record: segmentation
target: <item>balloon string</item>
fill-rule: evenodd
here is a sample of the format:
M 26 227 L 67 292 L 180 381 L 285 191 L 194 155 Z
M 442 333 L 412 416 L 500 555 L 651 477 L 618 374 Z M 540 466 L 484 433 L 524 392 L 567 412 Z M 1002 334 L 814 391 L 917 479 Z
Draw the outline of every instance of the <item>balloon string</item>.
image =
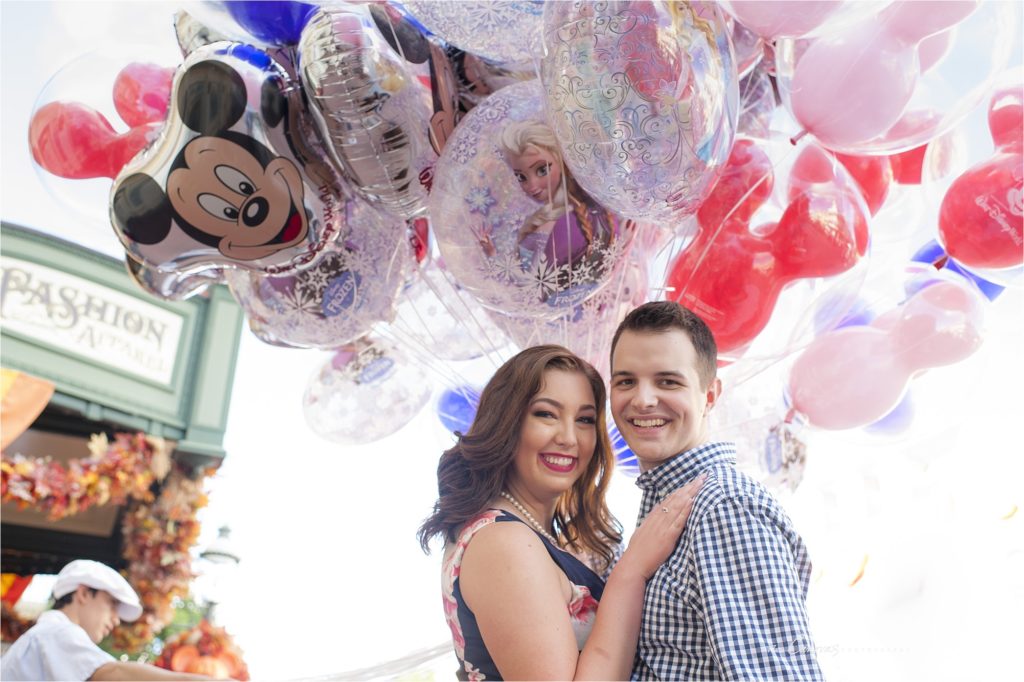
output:
M 469 333 L 483 355 L 487 357 L 497 370 L 501 363 L 494 357 L 494 353 L 502 344 L 500 339 L 492 339 L 487 328 L 477 317 L 477 312 L 483 312 L 478 305 L 475 311 L 464 298 L 466 294 L 458 290 L 457 286 L 450 280 L 447 272 L 438 267 L 435 271 L 447 287 L 447 291 L 442 293 L 433 278 L 425 276 L 422 278 L 444 307 L 447 312 L 457 321 L 464 323 L 467 318 L 473 325 L 477 334 Z M 452 306 L 456 303 L 462 307 L 460 316 Z M 481 342 L 481 338 L 485 340 L 486 344 Z
M 383 8 L 383 12 L 387 20 L 390 31 L 396 47 L 404 62 L 409 63 L 409 60 L 407 59 L 401 42 L 398 38 L 396 30 L 388 7 Z
M 411 359 L 417 362 L 428 371 L 434 374 L 446 385 L 453 387 L 467 383 L 464 377 L 449 363 L 443 362 L 425 347 L 421 340 L 392 323 L 388 324 L 383 323 L 375 326 L 374 331 L 381 336 L 399 345 L 409 352 Z

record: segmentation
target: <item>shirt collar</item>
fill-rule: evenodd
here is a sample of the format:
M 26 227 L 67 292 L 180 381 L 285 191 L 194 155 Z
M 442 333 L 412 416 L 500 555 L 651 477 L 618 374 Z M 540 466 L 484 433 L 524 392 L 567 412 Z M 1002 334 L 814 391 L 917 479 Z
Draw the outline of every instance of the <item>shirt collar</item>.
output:
M 703 471 L 717 464 L 736 464 L 735 444 L 728 442 L 709 442 L 679 454 L 674 457 L 643 473 L 636 480 L 636 485 L 643 490 L 662 491 L 672 491 L 693 479 Z
M 71 623 L 70 619 L 66 615 L 62 610 L 56 609 L 51 609 L 45 611 L 39 615 L 36 622 L 45 622 L 50 620 Z

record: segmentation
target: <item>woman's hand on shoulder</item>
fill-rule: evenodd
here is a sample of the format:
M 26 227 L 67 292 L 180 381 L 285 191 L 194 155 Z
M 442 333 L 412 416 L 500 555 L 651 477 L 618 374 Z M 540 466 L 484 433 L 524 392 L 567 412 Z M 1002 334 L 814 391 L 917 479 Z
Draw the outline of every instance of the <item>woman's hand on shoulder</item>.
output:
M 626 551 L 615 568 L 639 571 L 645 580 L 649 579 L 673 551 L 684 529 L 695 499 L 708 475 L 704 474 L 672 493 L 652 509 L 632 535 Z

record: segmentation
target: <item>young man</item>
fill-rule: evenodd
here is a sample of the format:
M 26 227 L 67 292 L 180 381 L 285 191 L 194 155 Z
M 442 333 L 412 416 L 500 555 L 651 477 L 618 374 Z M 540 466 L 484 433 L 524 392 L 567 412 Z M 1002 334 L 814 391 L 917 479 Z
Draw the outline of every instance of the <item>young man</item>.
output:
M 647 584 L 643 618 L 632 679 L 718 679 L 801 680 L 822 678 L 808 626 L 805 603 L 811 568 L 805 546 L 778 502 L 760 485 L 735 469 L 734 444 L 709 440 L 707 416 L 721 393 L 721 382 L 716 376 L 717 350 L 711 331 L 698 316 L 675 302 L 647 302 L 630 313 L 620 325 L 612 341 L 610 403 L 615 422 L 643 469 L 636 484 L 644 490 L 639 519 L 656 510 L 666 495 L 705 472 L 710 475 L 696 499 L 687 526 L 673 554 Z
M 118 661 L 96 645 L 123 620 L 128 622 L 136 620 L 142 613 L 138 596 L 123 577 L 111 568 L 101 563 L 89 560 L 75 560 L 66 565 L 58 575 L 53 591 L 55 602 L 53 609 L 41 614 L 36 624 L 16 640 L 0 661 L 0 677 L 4 680 L 204 680 L 216 679 L 205 676 L 173 672 L 140 663 Z

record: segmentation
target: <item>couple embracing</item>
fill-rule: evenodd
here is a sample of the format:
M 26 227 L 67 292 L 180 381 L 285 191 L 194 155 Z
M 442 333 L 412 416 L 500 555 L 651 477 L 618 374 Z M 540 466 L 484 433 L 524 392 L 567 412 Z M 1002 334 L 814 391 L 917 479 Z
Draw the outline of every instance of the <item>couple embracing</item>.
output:
M 442 457 L 438 467 L 439 500 L 418 533 L 425 550 L 435 536 L 443 537 L 442 596 L 462 679 L 538 679 L 787 680 L 822 679 L 804 610 L 811 567 L 805 546 L 782 508 L 763 487 L 735 469 L 734 445 L 709 439 L 707 419 L 721 392 L 714 338 L 701 319 L 675 302 L 651 302 L 636 308 L 621 323 L 612 341 L 609 399 L 614 420 L 642 466 L 637 484 L 643 491 L 638 524 L 625 551 L 621 551 L 621 528 L 606 506 L 605 497 L 614 460 L 605 428 L 605 386 L 599 374 L 587 363 L 557 345 L 526 349 L 501 366 L 483 391 L 474 424 Z

